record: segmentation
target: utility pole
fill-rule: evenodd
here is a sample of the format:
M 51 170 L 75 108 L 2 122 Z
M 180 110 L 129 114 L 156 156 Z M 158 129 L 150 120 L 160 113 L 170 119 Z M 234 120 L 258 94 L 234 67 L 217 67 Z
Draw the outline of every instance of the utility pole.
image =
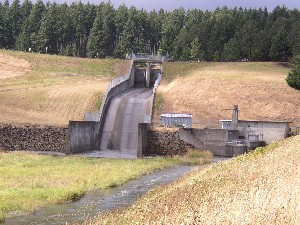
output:
M 232 109 L 224 109 L 227 110 L 233 110 L 232 117 L 232 119 L 230 129 L 233 130 L 237 130 L 238 124 L 238 105 L 234 105 L 234 108 Z

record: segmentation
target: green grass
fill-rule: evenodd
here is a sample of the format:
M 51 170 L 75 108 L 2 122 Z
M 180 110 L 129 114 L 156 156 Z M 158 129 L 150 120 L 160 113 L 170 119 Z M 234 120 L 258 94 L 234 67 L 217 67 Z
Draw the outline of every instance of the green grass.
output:
M 163 98 L 161 94 L 157 92 L 155 95 L 154 102 L 154 113 L 160 114 L 161 113 L 164 102 Z
M 95 159 L 76 157 L 63 157 L 45 156 L 20 152 L 6 153 L 0 151 L 0 220 L 4 218 L 7 213 L 15 211 L 28 212 L 36 210 L 40 207 L 50 203 L 56 203 L 75 200 L 81 197 L 87 191 L 95 189 L 103 189 L 121 185 L 129 180 L 137 178 L 152 171 L 176 165 L 183 164 L 196 163 L 193 159 L 189 160 L 186 158 L 155 158 L 131 160 L 113 159 Z

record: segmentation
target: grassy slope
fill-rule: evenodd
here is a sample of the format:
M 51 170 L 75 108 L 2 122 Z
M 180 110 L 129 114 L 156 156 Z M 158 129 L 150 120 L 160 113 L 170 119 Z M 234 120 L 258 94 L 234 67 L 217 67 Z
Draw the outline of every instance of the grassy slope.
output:
M 185 157 L 177 158 L 156 158 L 132 160 L 110 159 L 95 159 L 76 157 L 65 157 L 43 156 L 21 152 L 9 153 L 0 152 L 0 222 L 7 213 L 14 211 L 30 211 L 35 210 L 48 203 L 54 203 L 74 200 L 80 197 L 86 191 L 98 188 L 107 188 L 124 184 L 127 181 L 156 170 L 176 165 L 183 164 L 199 163 L 205 161 L 197 159 Z
M 100 216 L 92 224 L 300 224 L 300 191 L 299 187 L 300 183 L 300 135 L 286 140 L 273 144 L 268 147 L 259 149 L 251 154 L 238 157 L 230 161 L 209 167 L 208 169 L 196 171 L 173 184 L 153 190 L 128 209 Z
M 240 113 L 239 112 L 240 119 L 265 120 L 284 120 L 293 121 L 295 125 L 300 126 L 300 116 L 298 108 L 300 104 L 300 92 L 289 87 L 286 83 L 285 79 L 290 69 L 274 63 L 263 62 L 259 63 L 207 63 L 175 62 L 166 64 L 164 78 L 158 89 L 156 105 L 155 118 L 158 119 L 160 114 L 164 112 L 171 112 L 192 113 L 194 122 L 198 122 L 200 127 L 207 126 L 219 126 L 219 119 L 230 119 L 232 112 L 224 109 L 233 108 L 233 105 L 239 105 Z
M 274 63 L 207 63 L 175 62 L 166 64 L 164 78 L 158 89 L 155 107 L 155 116 L 156 120 L 162 112 L 173 112 L 192 113 L 197 126 L 219 126 L 219 120 L 231 118 L 231 112 L 224 109 L 232 108 L 235 103 L 239 105 L 241 119 L 280 120 L 294 121 L 294 125 L 300 126 L 300 117 L 298 107 L 300 103 L 300 93 L 288 87 L 285 81 L 289 69 Z M 97 105 L 107 87 L 108 82 L 114 77 L 126 72 L 130 62 L 128 61 L 107 59 L 103 60 L 93 59 L 86 59 L 7 51 L 0 50 L 0 57 L 0 105 L 1 113 L 0 122 L 30 123 L 67 125 L 68 121 L 82 119 L 83 112 L 97 110 Z M 16 76 L 1 80 L 1 75 L 12 74 Z M 4 65 L 3 60 L 7 61 L 6 71 Z
M 129 68 L 130 61 L 107 59 L 103 60 L 95 59 L 87 59 L 47 55 L 8 51 L 0 50 L 0 57 L 1 64 L 0 69 L 0 105 L 1 113 L 0 122 L 30 123 L 63 125 L 67 125 L 70 119 L 81 119 L 84 111 L 93 111 L 97 110 L 97 103 L 105 91 L 109 82 L 114 77 L 126 73 Z

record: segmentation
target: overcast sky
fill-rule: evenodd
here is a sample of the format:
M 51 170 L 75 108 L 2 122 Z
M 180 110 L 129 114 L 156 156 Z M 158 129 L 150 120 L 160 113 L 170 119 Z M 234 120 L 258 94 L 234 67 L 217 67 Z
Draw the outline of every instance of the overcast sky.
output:
M 261 8 L 267 7 L 270 12 L 278 5 L 282 6 L 283 5 L 290 9 L 294 9 L 295 8 L 300 9 L 300 0 L 222 0 L 163 0 L 111 0 L 111 3 L 117 8 L 121 4 L 125 3 L 129 7 L 133 5 L 139 9 L 143 8 L 149 11 L 154 9 L 158 10 L 162 8 L 169 11 L 182 6 L 186 9 L 197 8 L 203 10 L 214 10 L 217 6 L 221 7 L 226 6 L 229 8 L 234 8 L 235 6 L 239 7 L 248 8 L 257 8 L 263 7 Z M 82 0 L 83 4 L 88 2 L 97 4 L 102 1 L 92 0 Z M 72 0 L 67 0 L 67 2 L 72 2 Z

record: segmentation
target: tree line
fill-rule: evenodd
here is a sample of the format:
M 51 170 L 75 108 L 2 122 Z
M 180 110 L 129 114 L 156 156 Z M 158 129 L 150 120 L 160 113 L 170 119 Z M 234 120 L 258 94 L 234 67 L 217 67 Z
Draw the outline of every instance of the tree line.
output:
M 244 59 L 255 61 L 286 61 L 300 53 L 300 11 L 296 9 L 288 9 L 284 6 L 277 6 L 274 10 L 269 12 L 266 8 L 253 9 L 239 8 L 228 9 L 227 7 L 217 8 L 213 11 L 203 11 L 199 9 L 186 10 L 179 8 L 169 12 L 162 9 L 158 11 L 139 10 L 133 6 L 129 7 L 122 5 L 116 8 L 109 2 L 103 2 L 97 5 L 78 1 L 69 5 L 38 1 L 34 4 L 29 0 L 24 0 L 21 5 L 19 0 L 14 0 L 11 4 L 6 0 L 0 4 L 0 48 L 83 57 L 124 57 L 126 53 L 135 52 L 154 54 L 171 55 L 177 60 L 222 61 L 234 61 Z

